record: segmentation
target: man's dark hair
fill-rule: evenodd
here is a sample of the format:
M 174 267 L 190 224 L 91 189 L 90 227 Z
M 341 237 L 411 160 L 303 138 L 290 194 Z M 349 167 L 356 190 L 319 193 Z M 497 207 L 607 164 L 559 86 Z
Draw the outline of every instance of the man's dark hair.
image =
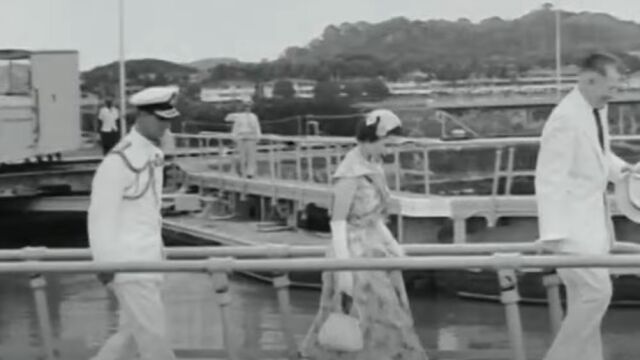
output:
M 621 63 L 620 59 L 614 55 L 606 52 L 595 52 L 586 56 L 581 62 L 580 67 L 582 72 L 587 72 L 592 71 L 605 76 L 607 75 L 606 70 L 607 66 L 613 65 L 620 68 Z

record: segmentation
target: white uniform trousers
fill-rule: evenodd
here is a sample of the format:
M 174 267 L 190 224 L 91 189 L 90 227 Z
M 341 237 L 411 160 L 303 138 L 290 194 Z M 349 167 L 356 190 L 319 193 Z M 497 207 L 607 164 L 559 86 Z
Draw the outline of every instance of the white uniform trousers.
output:
M 248 176 L 252 177 L 256 175 L 257 161 L 257 140 L 241 138 L 237 140 L 237 148 L 240 162 L 241 174 L 244 176 Z
M 140 356 L 140 360 L 176 360 L 171 348 L 166 329 L 165 310 L 161 299 L 160 282 L 151 280 L 136 280 L 111 284 L 120 306 L 119 324 L 118 332 L 110 337 L 93 360 L 124 360 L 135 359 L 136 351 Z
M 610 303 L 612 294 L 612 285 L 609 270 L 600 268 L 564 268 L 557 271 L 565 286 L 567 297 L 567 313 L 559 331 L 544 360 L 567 360 L 571 359 L 590 360 L 603 360 L 603 351 L 601 335 L 601 321 Z

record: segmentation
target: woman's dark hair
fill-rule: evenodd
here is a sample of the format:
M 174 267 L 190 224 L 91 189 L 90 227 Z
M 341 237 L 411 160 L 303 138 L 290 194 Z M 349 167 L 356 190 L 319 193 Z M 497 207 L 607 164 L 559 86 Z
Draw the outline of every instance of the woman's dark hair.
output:
M 378 116 L 375 123 L 368 125 L 366 123 L 366 117 L 360 120 L 357 126 L 356 131 L 356 138 L 358 142 L 372 143 L 377 141 L 381 139 L 377 134 L 377 128 L 380 121 L 380 117 Z M 386 136 L 394 135 L 396 136 L 400 136 L 403 134 L 402 127 L 398 126 L 387 132 Z

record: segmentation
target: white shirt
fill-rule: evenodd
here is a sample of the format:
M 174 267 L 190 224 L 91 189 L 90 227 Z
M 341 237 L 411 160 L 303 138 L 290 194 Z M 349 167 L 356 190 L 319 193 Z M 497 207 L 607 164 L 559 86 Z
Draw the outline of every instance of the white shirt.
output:
M 164 155 L 161 150 L 144 137 L 134 128 L 104 159 L 97 170 L 92 183 L 91 201 L 88 211 L 88 222 L 89 244 L 94 260 L 100 262 L 145 261 L 158 261 L 164 259 L 162 236 L 161 202 L 163 178 L 163 161 Z M 162 280 L 162 273 L 145 274 L 139 273 L 118 273 L 115 278 L 115 282 L 136 279 L 147 279 Z M 126 160 L 116 153 L 119 152 L 125 156 Z
M 232 130 L 231 133 L 235 136 L 250 136 L 257 137 L 261 136 L 261 129 L 259 121 L 257 117 L 254 113 L 248 112 L 237 112 L 235 113 L 231 113 L 226 116 L 225 121 L 229 122 L 233 122 Z
M 117 121 L 119 118 L 119 112 L 117 108 L 113 107 L 109 108 L 103 105 L 99 112 L 98 119 L 102 122 L 101 131 L 105 132 L 117 131 Z

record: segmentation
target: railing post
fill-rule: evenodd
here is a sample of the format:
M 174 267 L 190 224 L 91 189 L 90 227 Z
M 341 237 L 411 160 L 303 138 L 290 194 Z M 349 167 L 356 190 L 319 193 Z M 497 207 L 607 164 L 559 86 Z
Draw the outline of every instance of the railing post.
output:
M 423 166 L 424 176 L 425 194 L 429 195 L 430 193 L 430 177 L 429 152 L 426 148 L 423 151 Z
M 505 306 L 507 326 L 514 360 L 526 360 L 526 354 L 521 320 L 518 303 L 520 299 L 517 287 L 517 277 L 514 269 L 498 269 L 498 278 L 500 286 L 501 296 L 501 301 Z
M 274 181 L 276 177 L 275 157 L 274 150 L 274 141 L 269 141 L 269 156 L 270 176 L 272 181 Z
M 294 360 L 298 359 L 298 347 L 296 341 L 295 341 L 291 306 L 290 301 L 290 296 L 289 287 L 291 283 L 288 274 L 284 272 L 274 272 L 272 282 L 277 294 L 280 311 L 284 337 L 287 347 L 287 358 Z M 271 245 L 267 256 L 272 259 L 277 259 L 290 258 L 291 253 L 289 245 Z
M 42 274 L 31 274 L 30 285 L 33 291 L 34 298 L 40 331 L 41 340 L 46 360 L 56 360 L 57 358 L 55 351 L 50 315 L 46 294 L 46 280 Z M 43 258 L 46 251 L 46 247 L 27 247 L 23 249 L 26 261 L 33 261 L 37 262 Z
M 453 244 L 462 244 L 466 243 L 467 225 L 467 218 L 458 216 L 453 218 Z
M 327 180 L 327 184 L 331 184 L 332 170 L 331 147 L 332 146 L 325 144 L 327 143 L 323 143 L 324 150 L 325 156 L 326 170 Z
M 315 181 L 313 163 L 314 155 L 313 157 L 313 152 L 314 148 L 312 143 L 311 145 L 307 144 L 306 151 L 307 149 L 307 164 L 308 176 L 308 180 L 310 183 L 314 183 Z
M 224 164 L 225 158 L 224 153 L 223 140 L 222 138 L 218 138 L 218 161 L 217 163 L 219 172 L 222 173 L 224 172 Z M 234 158 L 233 156 L 231 160 L 232 162 L 232 169 L 233 167 Z
M 212 278 L 216 292 L 216 296 L 221 313 L 224 338 L 224 342 L 228 356 L 230 360 L 241 360 L 238 353 L 238 348 L 232 325 L 232 317 L 229 306 L 230 306 L 232 300 L 229 291 L 229 279 L 227 273 L 223 272 L 211 272 L 210 274 Z
M 300 182 L 304 181 L 303 180 L 302 169 L 302 163 L 301 158 L 302 148 L 300 142 L 296 141 L 295 144 L 295 155 L 294 153 L 296 164 L 296 180 Z
M 513 179 L 514 164 L 515 158 L 515 153 L 516 149 L 515 146 L 510 146 L 508 152 L 508 159 L 506 174 L 505 192 L 506 196 L 511 194 L 511 190 Z
M 404 241 L 404 223 L 401 206 L 398 206 L 397 214 L 396 215 L 397 235 L 397 239 L 398 243 L 402 244 Z
M 560 286 L 562 282 L 560 278 L 556 272 L 547 274 L 543 276 L 543 284 L 546 288 L 551 329 L 552 335 L 555 337 L 561 326 L 563 316 L 563 312 L 560 295 Z
M 495 152 L 494 170 L 494 174 L 492 186 L 492 191 L 491 195 L 495 197 L 498 195 L 498 191 L 500 182 L 500 179 L 502 174 L 501 170 L 502 164 L 502 160 L 503 148 L 498 148 Z
M 280 309 L 284 336 L 288 351 L 288 358 L 292 360 L 297 359 L 297 346 L 294 335 L 292 313 L 291 309 L 289 287 L 291 283 L 288 274 L 284 273 L 277 273 L 279 274 L 274 274 L 273 285 L 276 290 Z
M 401 188 L 401 183 L 400 185 L 401 177 L 401 170 L 402 172 L 400 161 L 400 151 L 398 146 L 394 147 L 394 157 L 395 167 L 394 165 L 395 172 L 394 170 L 395 178 L 395 190 L 400 192 Z
M 46 281 L 42 274 L 35 274 L 31 276 L 30 285 L 33 291 L 41 338 L 44 351 L 47 360 L 57 360 L 53 343 L 53 336 L 47 299 L 46 296 Z
M 273 141 L 278 144 L 278 145 L 274 151 L 276 151 L 275 155 L 276 163 L 277 179 L 282 181 L 283 177 L 283 162 L 287 159 L 283 159 L 284 149 L 284 143 L 277 142 Z

